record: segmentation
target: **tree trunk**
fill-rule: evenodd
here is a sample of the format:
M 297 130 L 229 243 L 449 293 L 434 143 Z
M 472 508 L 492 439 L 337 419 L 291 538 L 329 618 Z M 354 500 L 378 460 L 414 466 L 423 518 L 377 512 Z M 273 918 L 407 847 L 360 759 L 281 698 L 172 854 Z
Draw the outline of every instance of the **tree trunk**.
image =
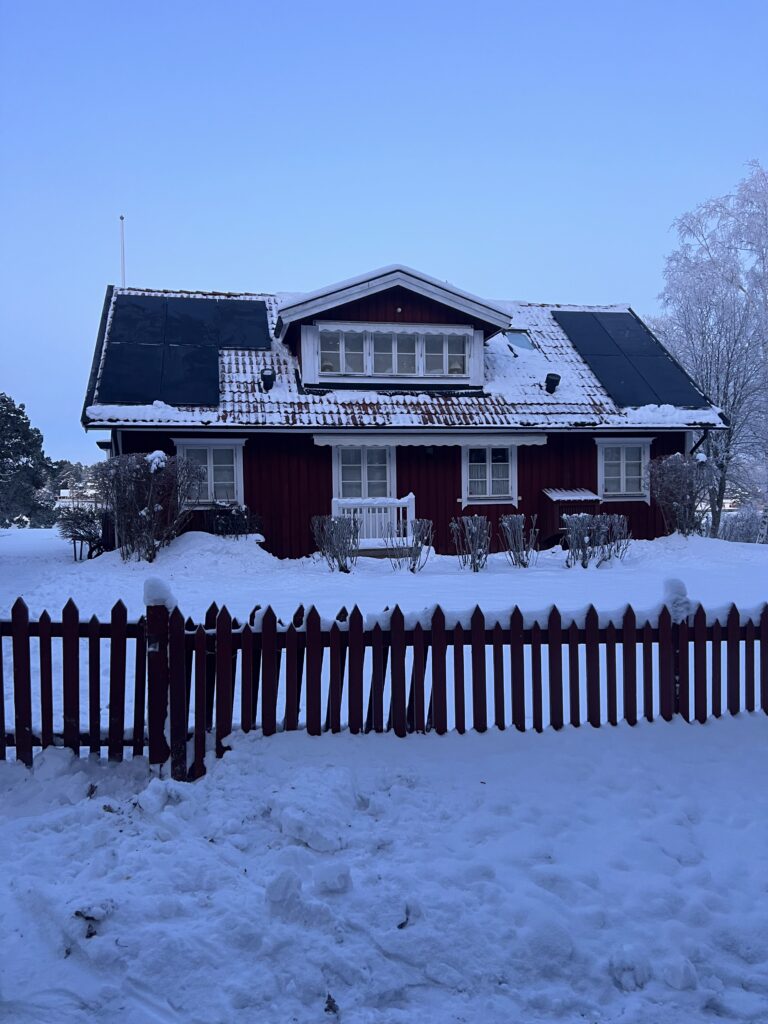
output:
M 710 506 L 711 514 L 710 537 L 718 538 L 726 489 L 727 472 L 724 468 L 720 468 L 718 472 L 718 479 L 716 487 L 710 490 Z

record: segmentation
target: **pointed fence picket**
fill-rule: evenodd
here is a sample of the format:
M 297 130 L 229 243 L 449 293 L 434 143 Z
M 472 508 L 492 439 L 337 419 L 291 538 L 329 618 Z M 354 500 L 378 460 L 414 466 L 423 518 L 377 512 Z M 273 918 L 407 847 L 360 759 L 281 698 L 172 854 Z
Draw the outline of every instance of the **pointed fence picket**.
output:
M 300 609 L 284 624 L 272 608 L 256 608 L 243 626 L 224 607 L 210 606 L 201 625 L 161 606 L 149 606 L 146 617 L 130 623 L 123 602 L 116 602 L 108 621 L 82 620 L 74 601 L 68 601 L 57 622 L 45 611 L 33 622 L 22 599 L 16 601 L 8 621 L 0 621 L 0 679 L 9 690 L 0 706 L 0 759 L 12 748 L 18 760 L 31 765 L 35 748 L 62 745 L 78 753 L 120 761 L 127 750 L 160 766 L 168 761 L 174 779 L 200 778 L 208 750 L 223 754 L 234 729 L 260 728 L 264 736 L 303 729 L 316 737 L 327 731 L 416 733 L 498 729 L 560 729 L 566 724 L 597 728 L 659 717 L 703 723 L 723 713 L 723 695 L 728 715 L 768 711 L 768 604 L 757 617 L 743 616 L 734 605 L 722 620 L 709 621 L 701 606 L 686 620 L 678 621 L 663 607 L 655 621 L 640 622 L 630 606 L 620 620 L 603 623 L 592 606 L 582 622 L 566 621 L 555 607 L 544 622 L 526 622 L 518 607 L 506 618 L 489 618 L 477 607 L 466 621 L 447 620 L 441 607 L 411 624 L 398 606 L 367 624 L 359 608 L 341 609 L 332 622 L 322 621 L 316 608 Z

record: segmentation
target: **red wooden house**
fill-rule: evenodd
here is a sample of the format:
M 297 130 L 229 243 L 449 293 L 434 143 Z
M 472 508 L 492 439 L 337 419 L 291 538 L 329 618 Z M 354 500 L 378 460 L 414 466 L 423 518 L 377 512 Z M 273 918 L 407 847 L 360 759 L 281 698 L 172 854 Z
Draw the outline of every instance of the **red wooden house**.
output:
M 267 548 L 281 557 L 297 557 L 313 550 L 310 523 L 313 514 L 354 514 L 360 518 L 362 541 L 374 546 L 391 523 L 405 524 L 415 516 L 433 520 L 437 551 L 450 552 L 449 521 L 458 514 L 486 514 L 495 523 L 507 511 L 537 515 L 544 540 L 556 537 L 564 511 L 599 509 L 626 513 L 634 537 L 651 538 L 661 531 L 660 517 L 648 493 L 645 470 L 650 457 L 689 449 L 694 432 L 722 427 L 722 418 L 629 307 L 562 306 L 486 300 L 402 266 L 392 266 L 304 295 L 185 293 L 108 287 L 83 414 L 86 430 L 109 430 L 112 454 L 160 449 L 188 457 L 205 467 L 201 509 L 220 501 L 242 502 L 261 515 Z

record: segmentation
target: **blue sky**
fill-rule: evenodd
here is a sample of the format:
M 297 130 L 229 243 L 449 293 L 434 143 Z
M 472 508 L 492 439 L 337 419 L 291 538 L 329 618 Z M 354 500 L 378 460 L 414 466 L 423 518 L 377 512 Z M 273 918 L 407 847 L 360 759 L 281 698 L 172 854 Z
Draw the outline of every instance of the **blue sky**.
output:
M 94 460 L 96 435 L 84 435 L 79 418 L 105 286 L 119 277 L 118 214 L 126 213 L 128 285 L 233 290 L 306 290 L 388 263 L 403 262 L 485 296 L 569 302 L 630 302 L 640 312 L 653 312 L 674 217 L 707 197 L 729 191 L 753 157 L 768 163 L 768 5 L 764 1 L 593 3 L 408 3 L 106 2 L 35 3 L 0 0 L 0 267 L 4 284 L 0 316 L 0 388 L 25 403 L 52 456 Z

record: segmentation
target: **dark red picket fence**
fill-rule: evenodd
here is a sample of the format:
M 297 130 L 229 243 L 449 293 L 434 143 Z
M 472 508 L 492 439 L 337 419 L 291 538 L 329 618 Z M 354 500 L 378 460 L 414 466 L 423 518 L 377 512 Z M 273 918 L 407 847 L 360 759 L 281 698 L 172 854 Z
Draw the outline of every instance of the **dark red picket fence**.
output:
M 588 724 L 594 727 L 680 716 L 689 722 L 759 709 L 768 714 L 768 604 L 757 617 L 744 617 L 733 606 L 724 621 L 709 621 L 703 607 L 678 624 L 665 606 L 653 621 L 639 622 L 630 607 L 619 624 L 600 625 L 598 613 L 590 607 L 582 625 L 566 621 L 554 607 L 545 624 L 528 624 L 516 607 L 505 621 L 487 620 L 478 607 L 466 622 L 450 622 L 439 606 L 428 618 L 407 622 L 399 607 L 367 626 L 358 607 L 323 624 L 317 611 L 299 609 L 289 623 L 280 622 L 271 608 L 255 611 L 243 625 L 213 604 L 200 625 L 157 605 L 137 622 L 128 622 L 124 604 L 117 602 L 108 621 L 82 620 L 72 600 L 55 623 L 46 612 L 31 622 L 24 601 L 17 600 L 10 621 L 0 621 L 0 686 L 10 663 L 9 684 L 0 707 L 0 759 L 13 746 L 17 759 L 31 765 L 34 747 L 60 746 L 120 761 L 126 749 L 156 765 L 170 761 L 174 779 L 202 776 L 209 736 L 220 756 L 234 727 L 246 732 L 259 727 L 265 736 L 303 728 L 313 736 L 328 731 L 418 733 L 515 728 L 520 731 Z

